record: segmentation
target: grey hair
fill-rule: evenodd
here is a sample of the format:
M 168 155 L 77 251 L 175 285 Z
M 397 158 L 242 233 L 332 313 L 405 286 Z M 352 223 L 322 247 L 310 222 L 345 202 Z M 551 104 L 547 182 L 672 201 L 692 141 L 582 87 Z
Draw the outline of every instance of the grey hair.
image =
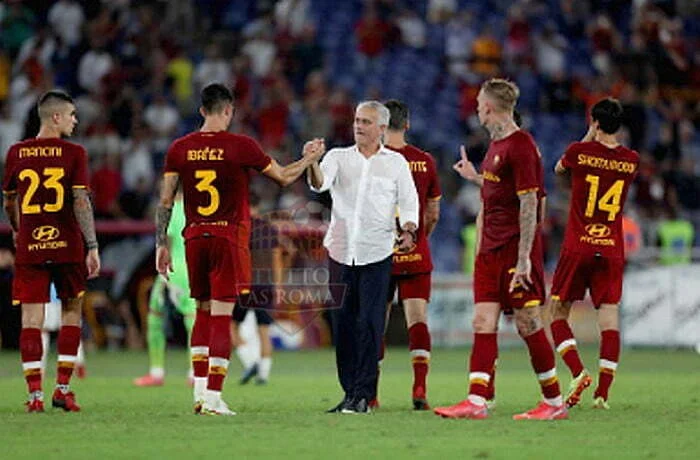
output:
M 357 110 L 364 108 L 369 108 L 373 109 L 377 112 L 378 116 L 378 123 L 381 127 L 381 125 L 388 126 L 390 119 L 390 111 L 385 105 L 377 101 L 372 100 L 368 101 L 363 101 L 357 105 Z

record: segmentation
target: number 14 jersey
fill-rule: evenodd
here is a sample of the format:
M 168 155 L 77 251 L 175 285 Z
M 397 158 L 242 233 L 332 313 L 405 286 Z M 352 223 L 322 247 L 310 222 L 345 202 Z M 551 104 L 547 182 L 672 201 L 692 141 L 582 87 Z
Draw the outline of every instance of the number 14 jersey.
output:
M 177 174 L 183 188 L 186 223 L 182 234 L 186 240 L 206 234 L 223 237 L 235 242 L 237 230 L 236 224 L 250 220 L 249 199 L 249 170 L 253 169 L 263 172 L 271 166 L 271 158 L 265 154 L 257 142 L 249 137 L 221 131 L 222 132 L 195 132 L 174 141 L 167 152 L 165 163 L 165 175 Z
M 73 209 L 73 188 L 87 188 L 87 157 L 85 149 L 81 146 L 58 138 L 34 138 L 14 144 L 8 151 L 3 182 L 3 192 L 6 196 L 17 195 L 20 216 L 16 247 L 16 263 L 23 264 L 64 263 L 82 263 L 84 259 L 84 244 L 82 234 Z
M 562 165 L 570 171 L 572 182 L 570 208 L 563 249 L 568 252 L 591 255 L 596 254 L 611 258 L 624 258 L 624 237 L 622 229 L 622 214 L 629 188 L 638 171 L 639 155 L 634 151 L 622 146 L 611 148 L 597 142 L 574 142 L 567 149 L 562 159 Z

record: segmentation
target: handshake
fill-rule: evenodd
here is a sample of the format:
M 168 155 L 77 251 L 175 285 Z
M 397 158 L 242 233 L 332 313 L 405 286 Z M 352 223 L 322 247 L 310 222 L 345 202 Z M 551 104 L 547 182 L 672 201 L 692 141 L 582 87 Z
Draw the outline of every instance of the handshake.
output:
M 316 138 L 312 140 L 305 143 L 302 152 L 303 157 L 308 158 L 314 161 L 318 161 L 324 154 L 326 152 L 325 141 L 323 138 Z

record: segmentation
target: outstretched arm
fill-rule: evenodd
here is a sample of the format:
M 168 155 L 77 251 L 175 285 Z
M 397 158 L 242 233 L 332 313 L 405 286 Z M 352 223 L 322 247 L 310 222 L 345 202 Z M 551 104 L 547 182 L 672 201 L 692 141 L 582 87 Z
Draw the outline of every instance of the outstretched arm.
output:
M 282 166 L 273 159 L 268 169 L 264 171 L 264 174 L 274 180 L 283 187 L 290 185 L 298 179 L 305 170 L 311 166 L 322 156 L 325 151 L 325 145 L 323 139 L 315 139 L 308 142 L 304 145 L 302 158 L 286 166 Z

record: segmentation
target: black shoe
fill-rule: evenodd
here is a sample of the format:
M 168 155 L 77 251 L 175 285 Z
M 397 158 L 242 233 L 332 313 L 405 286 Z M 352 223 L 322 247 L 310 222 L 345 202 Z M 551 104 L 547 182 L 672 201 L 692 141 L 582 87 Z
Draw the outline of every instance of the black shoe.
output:
M 366 398 L 363 398 L 352 401 L 340 410 L 344 414 L 371 414 L 371 409 L 370 409 Z
M 243 385 L 247 384 L 253 377 L 257 376 L 258 372 L 258 364 L 256 363 L 253 365 L 245 371 L 239 383 Z
M 345 407 L 348 402 L 348 399 L 346 395 L 336 406 L 326 411 L 326 413 L 340 413 L 344 407 Z
M 427 401 L 426 399 L 413 399 L 413 409 L 417 411 L 425 411 L 430 410 L 430 406 Z
M 262 386 L 267 385 L 268 381 L 269 380 L 263 379 L 258 377 L 258 378 L 255 379 L 255 384 L 259 386 Z

